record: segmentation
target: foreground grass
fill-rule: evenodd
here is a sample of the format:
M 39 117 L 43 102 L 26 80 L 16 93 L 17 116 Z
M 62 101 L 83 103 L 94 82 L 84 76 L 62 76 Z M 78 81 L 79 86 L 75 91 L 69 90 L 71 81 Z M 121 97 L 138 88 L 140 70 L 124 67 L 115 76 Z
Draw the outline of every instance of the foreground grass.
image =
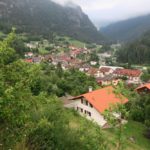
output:
M 146 139 L 143 135 L 144 129 L 145 131 L 145 126 L 143 124 L 133 121 L 129 121 L 123 131 L 124 145 L 125 149 L 128 150 L 149 150 L 150 148 L 150 140 Z M 106 137 L 108 137 L 108 139 L 110 142 L 111 143 L 116 143 L 117 136 L 115 131 L 112 129 L 107 129 L 103 130 L 103 131 Z
M 146 139 L 143 135 L 144 129 L 145 131 L 145 126 L 143 124 L 133 121 L 129 121 L 124 129 L 123 133 L 124 143 L 125 150 L 150 150 L 150 140 Z M 110 143 L 110 150 L 114 150 L 116 149 L 114 145 L 117 143 L 117 137 L 116 132 L 112 129 L 103 129 L 104 136 L 108 143 Z M 70 120 L 70 126 L 74 128 L 76 128 L 80 127 L 81 117 L 77 115 L 72 115 L 72 120 Z M 131 140 L 132 139 L 134 140 Z
M 137 122 L 131 121 L 129 121 L 124 129 L 123 133 L 124 143 L 124 149 L 127 150 L 150 150 L 150 140 L 146 139 L 143 135 L 143 132 L 145 128 L 143 124 Z M 104 138 L 109 145 L 109 150 L 116 150 L 115 144 L 117 143 L 117 136 L 115 130 L 111 129 L 103 129 L 102 131 Z M 82 123 L 87 121 L 86 119 L 82 117 L 77 113 L 74 111 L 66 110 L 69 118 L 70 118 L 70 121 L 69 126 L 76 129 L 80 128 Z M 25 145 L 25 141 L 20 142 L 22 143 L 17 144 L 17 145 L 14 150 L 28 150 Z M 89 127 L 91 131 L 93 130 L 92 126 Z M 135 140 L 131 140 L 132 137 Z

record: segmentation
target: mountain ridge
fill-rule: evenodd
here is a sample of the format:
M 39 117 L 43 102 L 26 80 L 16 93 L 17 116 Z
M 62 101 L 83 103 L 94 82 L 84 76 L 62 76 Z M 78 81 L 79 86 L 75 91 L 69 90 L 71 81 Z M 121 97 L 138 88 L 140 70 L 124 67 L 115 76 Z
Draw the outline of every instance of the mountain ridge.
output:
M 150 30 L 150 14 L 146 14 L 148 15 L 139 16 L 139 17 L 132 18 L 125 20 L 114 23 L 100 29 L 100 32 L 104 34 L 107 37 L 111 39 L 111 40 L 124 42 L 133 41 L 139 38 L 140 37 L 149 30 Z
M 89 42 L 100 42 L 104 40 L 103 36 L 98 32 L 96 28 L 90 20 L 88 16 L 84 14 L 82 10 L 79 6 L 73 7 L 66 6 L 62 6 L 53 2 L 49 0 L 42 0 L 44 1 L 38 0 L 1 0 L 0 5 L 0 23 L 3 24 L 3 23 L 11 26 L 15 26 L 18 30 L 18 31 L 25 32 L 29 32 L 32 34 L 42 34 L 48 36 L 53 32 L 62 35 L 70 36 L 79 40 Z

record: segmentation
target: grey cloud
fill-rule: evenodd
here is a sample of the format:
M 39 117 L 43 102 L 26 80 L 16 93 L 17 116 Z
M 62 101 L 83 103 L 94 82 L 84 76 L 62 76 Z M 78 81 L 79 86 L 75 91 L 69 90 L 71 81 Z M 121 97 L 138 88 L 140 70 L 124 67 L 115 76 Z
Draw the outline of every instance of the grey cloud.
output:
M 66 3 L 71 2 L 72 2 L 81 6 L 83 10 L 86 14 L 88 14 L 91 19 L 96 25 L 99 24 L 106 24 L 110 22 L 114 22 L 120 20 L 128 19 L 129 18 L 138 16 L 150 13 L 150 0 L 52 0 L 62 5 L 68 4 Z

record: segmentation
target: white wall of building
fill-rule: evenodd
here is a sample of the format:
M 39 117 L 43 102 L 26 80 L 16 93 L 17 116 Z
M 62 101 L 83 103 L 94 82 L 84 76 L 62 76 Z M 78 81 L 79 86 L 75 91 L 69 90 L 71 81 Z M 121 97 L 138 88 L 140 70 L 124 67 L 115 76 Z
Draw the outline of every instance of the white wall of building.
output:
M 86 105 L 86 102 L 84 98 L 83 102 L 84 101 L 83 105 L 81 102 L 81 99 L 78 100 L 74 100 L 71 104 L 64 105 L 66 106 L 64 107 L 73 108 L 78 111 L 81 115 L 86 117 L 88 119 L 93 121 L 97 123 L 98 125 L 103 126 L 106 124 L 106 120 L 104 119 L 103 115 L 98 112 L 93 106 L 92 108 L 88 102 L 88 105 Z M 91 114 L 90 116 L 87 112 L 86 114 L 85 111 L 88 112 L 92 113 Z M 83 110 L 81 113 L 81 109 Z
M 117 69 L 125 69 L 123 67 L 113 66 L 101 66 L 98 68 L 102 69 L 100 68 L 107 67 L 105 68 L 110 68 L 114 71 Z

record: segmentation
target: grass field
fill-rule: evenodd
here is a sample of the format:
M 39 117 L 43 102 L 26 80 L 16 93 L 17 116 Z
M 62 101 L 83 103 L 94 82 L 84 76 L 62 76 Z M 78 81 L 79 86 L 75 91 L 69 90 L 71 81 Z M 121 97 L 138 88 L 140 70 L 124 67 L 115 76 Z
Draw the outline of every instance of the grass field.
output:
M 125 150 L 150 150 L 150 140 L 146 139 L 143 135 L 144 129 L 145 131 L 145 126 L 143 124 L 133 121 L 129 121 L 126 126 L 123 132 L 123 136 L 125 145 Z M 108 143 L 110 143 L 110 150 L 116 150 L 116 149 L 113 143 L 117 143 L 117 137 L 116 132 L 112 129 L 102 129 L 103 134 Z M 70 124 L 73 128 L 78 128 L 80 123 L 80 117 L 78 116 L 73 116 L 71 121 Z M 131 140 L 131 138 L 134 138 L 134 141 Z
M 75 40 L 70 40 L 69 43 L 70 41 L 71 45 L 73 45 L 80 48 L 84 48 L 85 43 Z
M 86 43 L 73 39 L 69 37 L 64 36 L 63 38 L 68 42 L 71 44 L 69 45 L 72 45 L 76 47 L 83 48 L 84 48 L 84 46 Z
M 46 50 L 43 48 L 39 48 L 39 53 L 43 55 L 46 54 L 48 54 L 50 52 Z
M 125 145 L 123 146 L 125 146 L 125 150 L 150 150 L 150 140 L 146 139 L 143 135 L 144 130 L 145 128 L 143 124 L 137 122 L 131 121 L 129 121 L 126 126 L 123 132 L 123 136 Z M 104 133 L 107 138 L 110 142 L 111 143 L 115 143 L 113 142 L 117 143 L 116 142 L 117 137 L 114 130 L 112 129 L 107 129 L 103 130 Z M 131 138 L 135 139 L 132 142 Z M 114 148 L 112 148 L 112 150 L 116 149 Z

